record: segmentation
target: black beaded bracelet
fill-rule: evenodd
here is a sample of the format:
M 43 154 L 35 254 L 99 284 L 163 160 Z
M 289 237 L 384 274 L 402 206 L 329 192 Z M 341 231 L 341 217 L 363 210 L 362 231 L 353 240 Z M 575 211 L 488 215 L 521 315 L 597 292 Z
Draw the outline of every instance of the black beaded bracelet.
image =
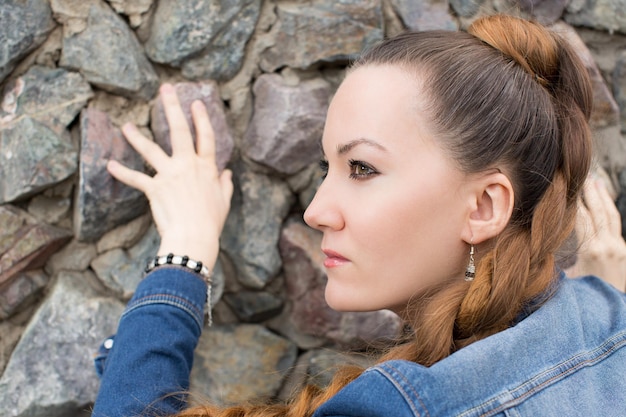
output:
M 186 256 L 175 255 L 170 252 L 168 255 L 162 256 L 157 256 L 149 262 L 145 269 L 145 273 L 148 273 L 160 266 L 167 265 L 173 265 L 185 267 L 204 277 L 207 282 L 210 282 L 211 272 L 209 268 L 200 261 L 195 261 Z

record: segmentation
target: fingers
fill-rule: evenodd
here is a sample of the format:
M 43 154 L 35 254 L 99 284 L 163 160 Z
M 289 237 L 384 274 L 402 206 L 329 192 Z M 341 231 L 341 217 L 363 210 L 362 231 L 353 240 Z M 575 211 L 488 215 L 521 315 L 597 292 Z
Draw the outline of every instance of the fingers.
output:
M 168 156 L 157 144 L 143 136 L 139 130 L 129 122 L 122 127 L 122 131 L 127 140 L 131 145 L 144 159 L 147 162 L 157 171 L 167 162 Z
M 195 152 L 193 141 L 189 127 L 174 87 L 170 84 L 165 84 L 161 86 L 160 91 L 165 114 L 170 130 L 170 135 L 173 155 Z
M 600 181 L 588 180 L 584 189 L 584 202 L 592 221 L 591 226 L 600 234 L 605 234 L 615 236 L 621 235 L 621 222 L 619 213 L 615 204 L 612 200 L 605 185 Z
M 215 159 L 215 138 L 213 129 L 205 106 L 201 101 L 197 100 L 191 104 L 191 110 L 196 132 L 196 142 L 197 154 L 201 157 L 206 158 Z
M 606 185 L 602 182 L 596 181 L 595 185 L 596 185 L 597 192 L 605 210 L 605 216 L 609 233 L 616 236 L 621 236 L 622 229 L 621 222 L 621 217 L 616 205 L 609 193 Z
M 223 196 L 224 196 L 224 200 L 229 202 L 230 207 L 230 202 L 232 198 L 234 186 L 232 180 L 232 171 L 225 169 L 221 174 L 219 179 Z
M 127 185 L 146 193 L 150 185 L 151 177 L 141 172 L 133 170 L 113 160 L 107 162 L 107 169 L 114 178 Z

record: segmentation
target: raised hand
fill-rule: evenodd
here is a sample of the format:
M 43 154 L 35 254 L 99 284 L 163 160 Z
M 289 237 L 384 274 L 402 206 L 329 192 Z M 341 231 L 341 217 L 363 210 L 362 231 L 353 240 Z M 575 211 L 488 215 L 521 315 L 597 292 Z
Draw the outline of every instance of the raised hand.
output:
M 122 127 L 122 131 L 129 142 L 157 172 L 153 177 L 126 167 L 115 161 L 109 161 L 107 169 L 116 179 L 145 193 L 150 202 L 153 218 L 162 239 L 158 255 L 173 253 L 177 255 L 186 255 L 211 267 L 215 264 L 219 249 L 219 237 L 229 210 L 233 188 L 230 170 L 225 170 L 219 175 L 215 161 L 215 138 L 207 112 L 202 102 L 196 101 L 190 106 L 196 134 L 196 147 L 173 86 L 165 83 L 160 90 L 162 100 L 171 135 L 172 157 L 168 156 L 159 146 L 141 134 L 133 124 L 127 124 Z
M 603 279 L 622 291 L 626 291 L 626 243 L 621 234 L 621 222 L 619 212 L 602 180 L 588 180 L 584 188 L 583 199 L 579 205 L 579 209 L 576 227 L 576 232 L 580 245 L 577 262 L 571 269 L 567 271 L 569 276 L 595 275 Z

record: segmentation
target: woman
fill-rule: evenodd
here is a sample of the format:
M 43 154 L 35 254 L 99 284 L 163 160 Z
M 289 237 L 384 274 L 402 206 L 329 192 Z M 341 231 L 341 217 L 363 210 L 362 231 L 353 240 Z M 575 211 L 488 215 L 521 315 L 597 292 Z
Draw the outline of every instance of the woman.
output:
M 626 300 L 623 294 L 593 277 L 569 281 L 555 268 L 554 253 L 573 229 L 579 196 L 590 166 L 591 150 L 589 127 L 592 93 L 585 69 L 565 41 L 536 24 L 503 15 L 477 20 L 467 32 L 408 33 L 386 41 L 364 54 L 351 70 L 330 104 L 323 140 L 325 179 L 305 214 L 305 222 L 324 233 L 322 244 L 328 278 L 326 298 L 330 306 L 341 311 L 395 310 L 411 326 L 411 334 L 382 357 L 378 365 L 367 370 L 345 368 L 324 391 L 308 386 L 287 405 L 233 407 L 222 411 L 209 405 L 180 412 L 180 416 L 280 416 L 619 415 L 626 407 L 626 348 Z M 123 129 L 130 142 L 158 172 L 153 179 L 111 161 L 109 169 L 116 178 L 147 193 L 162 240 L 159 260 L 141 284 L 123 317 L 106 365 L 94 415 L 118 416 L 139 414 L 149 404 L 155 413 L 174 413 L 184 407 L 184 397 L 170 394 L 186 390 L 193 352 L 201 328 L 204 282 L 191 268 L 178 266 L 182 258 L 164 256 L 170 252 L 213 266 L 218 252 L 218 237 L 227 212 L 232 189 L 228 170 L 219 175 L 215 167 L 211 127 L 200 103 L 192 106 L 198 142 L 196 151 L 171 86 L 163 86 L 162 94 L 172 132 L 173 152 L 171 159 L 129 125 Z

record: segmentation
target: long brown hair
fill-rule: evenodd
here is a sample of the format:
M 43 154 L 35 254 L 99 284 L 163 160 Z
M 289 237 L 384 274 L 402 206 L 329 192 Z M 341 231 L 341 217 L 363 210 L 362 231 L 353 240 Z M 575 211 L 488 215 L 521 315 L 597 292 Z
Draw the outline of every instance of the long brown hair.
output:
M 586 70 L 569 45 L 561 38 L 538 24 L 509 16 L 490 16 L 478 20 L 465 32 L 435 31 L 403 34 L 384 41 L 363 54 L 353 67 L 372 65 L 396 65 L 410 72 L 418 73 L 422 82 L 420 92 L 428 97 L 427 117 L 432 123 L 443 148 L 455 159 L 462 170 L 471 173 L 498 168 L 509 176 L 515 191 L 514 210 L 509 224 L 493 241 L 478 263 L 474 281 L 469 284 L 461 278 L 455 282 L 447 282 L 420 295 L 410 305 L 412 331 L 409 337 L 390 349 L 380 360 L 403 359 L 429 366 L 443 359 L 459 349 L 511 326 L 520 313 L 548 297 L 556 281 L 555 253 L 573 229 L 578 196 L 588 173 L 591 156 L 591 137 L 588 125 L 592 102 L 592 89 Z M 238 417 L 309 416 L 323 403 L 360 374 L 360 369 L 344 368 L 326 389 L 307 386 L 289 404 L 233 407 L 221 410 L 211 406 L 196 407 L 183 412 L 178 416 L 221 416 Z

